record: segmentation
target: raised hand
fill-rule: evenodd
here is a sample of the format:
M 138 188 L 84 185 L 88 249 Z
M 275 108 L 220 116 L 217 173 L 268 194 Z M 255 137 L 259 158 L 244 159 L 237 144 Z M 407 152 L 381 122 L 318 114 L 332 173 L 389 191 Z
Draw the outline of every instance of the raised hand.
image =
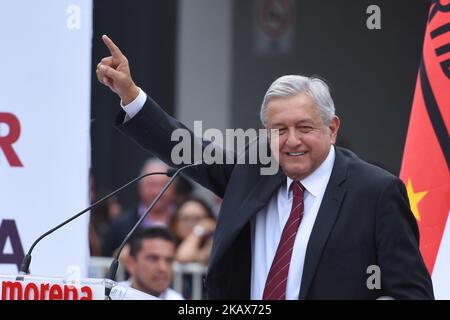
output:
M 99 82 L 109 87 L 114 92 L 119 95 L 124 105 L 128 104 L 136 98 L 139 93 L 139 88 L 137 87 L 132 79 L 128 61 L 121 51 L 107 35 L 103 35 L 102 40 L 109 49 L 111 56 L 103 58 L 97 66 L 96 72 Z

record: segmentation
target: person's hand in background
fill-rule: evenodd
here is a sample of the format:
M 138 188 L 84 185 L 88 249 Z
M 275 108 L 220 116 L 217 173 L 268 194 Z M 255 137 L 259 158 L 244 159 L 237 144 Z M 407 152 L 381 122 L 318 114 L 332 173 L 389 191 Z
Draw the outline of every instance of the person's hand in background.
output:
M 215 220 L 208 218 L 204 218 L 195 226 L 191 233 L 179 246 L 176 253 L 176 261 L 183 263 L 196 262 L 206 264 L 208 262 L 212 247 L 212 237 L 216 227 L 217 222 Z

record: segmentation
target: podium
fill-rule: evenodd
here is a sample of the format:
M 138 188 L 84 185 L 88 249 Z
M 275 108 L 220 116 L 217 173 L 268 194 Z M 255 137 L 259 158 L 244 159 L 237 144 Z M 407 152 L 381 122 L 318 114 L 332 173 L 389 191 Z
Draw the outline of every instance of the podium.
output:
M 27 275 L 0 275 L 0 300 L 105 300 L 105 288 L 111 289 L 109 300 L 160 300 L 159 298 L 129 287 L 123 286 L 114 281 L 107 279 L 94 279 L 90 278 L 82 279 L 71 279 L 55 277 L 42 277 Z

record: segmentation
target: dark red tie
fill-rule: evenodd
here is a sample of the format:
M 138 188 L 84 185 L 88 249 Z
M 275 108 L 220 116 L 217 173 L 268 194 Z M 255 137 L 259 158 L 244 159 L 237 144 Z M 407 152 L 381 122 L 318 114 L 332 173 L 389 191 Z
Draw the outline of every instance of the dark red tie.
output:
M 263 300 L 285 300 L 288 274 L 293 248 L 297 232 L 303 216 L 304 206 L 303 200 L 304 188 L 299 181 L 294 181 L 291 186 L 293 191 L 293 201 L 290 215 L 284 227 L 276 253 L 267 278 L 263 295 Z

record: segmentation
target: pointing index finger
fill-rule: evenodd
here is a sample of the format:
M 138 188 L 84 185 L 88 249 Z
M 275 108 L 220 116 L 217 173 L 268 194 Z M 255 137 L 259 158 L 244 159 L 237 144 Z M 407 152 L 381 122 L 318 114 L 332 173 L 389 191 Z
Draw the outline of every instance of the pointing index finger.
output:
M 122 53 L 120 50 L 114 43 L 107 35 L 103 35 L 102 38 L 103 41 L 108 48 L 113 58 L 118 58 L 122 57 L 123 54 Z

